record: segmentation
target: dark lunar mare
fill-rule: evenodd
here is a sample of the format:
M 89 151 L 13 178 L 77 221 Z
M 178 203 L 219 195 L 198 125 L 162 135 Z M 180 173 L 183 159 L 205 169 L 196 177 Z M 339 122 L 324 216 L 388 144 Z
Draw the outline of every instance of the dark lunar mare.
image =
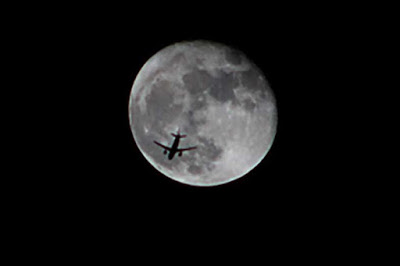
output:
M 223 151 L 222 147 L 217 146 L 212 138 L 197 136 L 196 138 L 198 150 L 197 148 L 197 155 L 192 154 L 187 156 L 184 160 L 189 166 L 187 168 L 188 172 L 197 175 L 204 173 L 204 170 L 212 171 L 215 167 L 212 162 L 218 161 L 219 158 L 221 158 Z M 196 160 L 191 159 L 196 156 Z

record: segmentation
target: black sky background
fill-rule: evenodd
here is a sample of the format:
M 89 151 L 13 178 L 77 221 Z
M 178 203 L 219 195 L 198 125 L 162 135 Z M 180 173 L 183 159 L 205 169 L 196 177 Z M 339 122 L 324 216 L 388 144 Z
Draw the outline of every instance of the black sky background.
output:
M 37 178 L 21 178 L 20 182 L 29 200 L 22 200 L 34 217 L 51 217 L 47 226 L 62 225 L 66 234 L 87 231 L 94 239 L 108 238 L 128 240 L 142 232 L 164 235 L 168 233 L 167 240 L 179 235 L 201 237 L 211 232 L 234 238 L 247 235 L 274 236 L 281 241 L 290 236 L 296 236 L 298 243 L 311 232 L 315 233 L 317 242 L 320 230 L 324 236 L 340 234 L 346 219 L 357 211 L 360 203 L 356 193 L 358 181 L 346 168 L 349 164 L 349 152 L 340 145 L 348 131 L 341 117 L 346 114 L 343 96 L 349 94 L 345 82 L 347 78 L 346 63 L 342 60 L 347 54 L 347 38 L 352 31 L 345 31 L 335 13 L 323 8 L 318 12 L 304 12 L 306 7 L 277 10 L 253 6 L 245 8 L 236 7 L 233 11 L 218 9 L 168 13 L 161 7 L 155 9 L 124 7 L 90 7 L 55 11 L 38 24 L 26 26 L 31 34 L 28 39 L 38 41 L 29 48 L 46 67 L 37 67 L 46 81 L 46 89 L 38 90 L 44 104 L 37 105 L 44 120 L 43 125 L 35 124 L 35 128 L 43 126 L 36 150 L 44 150 L 45 156 L 34 154 L 38 162 L 31 165 L 39 174 Z M 235 181 L 215 187 L 193 187 L 176 182 L 161 174 L 148 163 L 136 146 L 129 125 L 128 104 L 131 87 L 138 72 L 145 62 L 158 51 L 175 42 L 198 39 L 209 40 L 232 46 L 244 52 L 264 73 L 276 96 L 278 111 L 278 129 L 272 148 L 262 162 L 247 175 Z
M 335 40 L 324 32 L 333 30 L 328 26 L 315 25 L 314 21 L 297 23 L 296 19 L 287 21 L 287 17 L 275 17 L 269 20 L 261 18 L 245 23 L 237 22 L 230 25 L 223 22 L 185 24 L 179 19 L 147 25 L 146 21 L 129 22 L 128 16 L 121 20 L 112 16 L 112 21 L 106 20 L 101 23 L 90 23 L 77 33 L 80 38 L 75 39 L 71 55 L 77 67 L 71 74 L 78 76 L 79 85 L 71 84 L 74 88 L 71 95 L 74 100 L 68 108 L 72 108 L 71 130 L 74 150 L 71 159 L 71 168 L 66 171 L 74 176 L 66 176 L 67 187 L 77 192 L 79 201 L 92 201 L 94 197 L 100 202 L 111 204 L 117 209 L 133 208 L 177 210 L 180 215 L 204 211 L 204 217 L 209 217 L 208 210 L 218 214 L 220 210 L 235 210 L 241 205 L 242 211 L 253 210 L 258 216 L 272 211 L 277 216 L 286 215 L 290 217 L 307 212 L 317 215 L 326 208 L 341 201 L 335 190 L 344 188 L 342 179 L 335 175 L 343 162 L 337 158 L 333 161 L 331 151 L 336 141 L 330 137 L 334 127 L 333 112 L 329 107 L 334 86 L 330 71 L 336 66 L 327 63 L 335 57 L 335 53 L 331 48 Z M 261 68 L 275 93 L 278 106 L 278 130 L 273 146 L 264 160 L 246 176 L 236 181 L 220 186 L 208 188 L 193 187 L 181 184 L 167 178 L 152 167 L 141 154 L 135 144 L 129 127 L 128 104 L 130 90 L 137 74 L 144 63 L 159 50 L 176 41 L 202 39 L 224 43 L 240 49 Z

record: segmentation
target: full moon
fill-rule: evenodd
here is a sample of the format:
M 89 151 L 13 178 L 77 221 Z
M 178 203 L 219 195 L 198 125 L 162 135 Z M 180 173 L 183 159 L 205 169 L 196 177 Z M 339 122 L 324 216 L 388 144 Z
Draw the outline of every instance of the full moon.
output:
M 261 162 L 269 151 L 275 137 L 277 125 L 277 110 L 275 97 L 262 71 L 241 51 L 222 44 L 208 41 L 192 41 L 173 44 L 159 51 L 146 62 L 137 75 L 131 91 L 129 103 L 129 120 L 134 139 L 139 149 L 149 163 L 166 176 L 181 183 L 197 186 L 214 186 L 230 182 L 244 176 Z M 171 148 L 174 138 L 171 134 L 179 131 L 188 137 L 180 139 L 179 148 L 196 146 L 196 149 L 183 152 L 181 157 L 177 155 L 170 161 L 163 148 L 153 143 L 156 141 Z

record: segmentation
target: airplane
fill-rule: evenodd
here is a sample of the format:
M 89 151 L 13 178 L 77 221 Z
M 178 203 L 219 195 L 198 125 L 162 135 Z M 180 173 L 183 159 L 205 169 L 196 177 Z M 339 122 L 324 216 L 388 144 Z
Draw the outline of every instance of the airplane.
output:
M 186 137 L 186 135 L 180 135 L 180 131 L 179 128 L 177 134 L 171 133 L 172 136 L 175 137 L 172 147 L 168 147 L 156 141 L 153 142 L 164 149 L 164 154 L 166 154 L 168 150 L 168 153 L 169 151 L 168 157 L 169 161 L 173 159 L 175 154 L 178 153 L 178 156 L 182 156 L 182 154 L 185 150 L 186 151 L 192 150 L 197 148 L 196 146 L 185 148 L 178 148 L 180 139 Z

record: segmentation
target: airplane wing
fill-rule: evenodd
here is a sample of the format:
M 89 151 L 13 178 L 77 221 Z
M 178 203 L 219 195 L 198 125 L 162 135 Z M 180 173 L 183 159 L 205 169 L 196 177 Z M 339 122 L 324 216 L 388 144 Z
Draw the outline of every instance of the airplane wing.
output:
M 183 148 L 179 148 L 178 147 L 177 152 L 181 152 L 195 149 L 198 147 L 195 146 L 193 147 Z
M 171 148 L 164 145 L 156 141 L 154 141 L 154 143 L 163 148 L 169 151 L 171 150 Z

